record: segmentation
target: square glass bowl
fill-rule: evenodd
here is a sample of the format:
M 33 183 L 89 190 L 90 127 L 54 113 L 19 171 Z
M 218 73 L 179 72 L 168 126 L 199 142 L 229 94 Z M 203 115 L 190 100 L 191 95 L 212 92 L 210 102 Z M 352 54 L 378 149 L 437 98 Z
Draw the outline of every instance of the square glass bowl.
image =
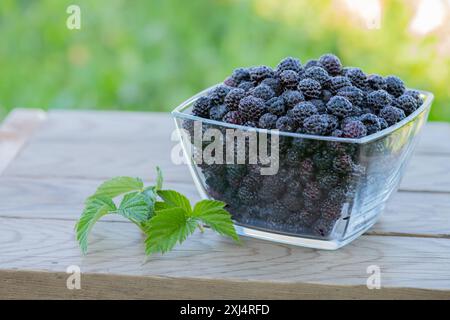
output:
M 416 111 L 395 125 L 371 135 L 358 139 L 352 139 L 309 135 L 246 127 L 198 117 L 191 114 L 192 103 L 211 89 L 211 87 L 184 102 L 172 112 L 193 179 L 202 198 L 220 200 L 227 203 L 227 209 L 231 213 L 237 232 L 241 235 L 306 247 L 333 250 L 348 244 L 366 231 L 375 223 L 382 212 L 389 197 L 397 188 L 417 141 L 418 135 L 427 118 L 433 98 L 431 93 L 420 91 L 424 102 Z M 231 144 L 237 147 L 236 140 L 227 145 L 227 132 L 248 135 L 245 153 L 240 161 L 227 159 L 227 149 L 233 156 L 233 150 L 229 151 Z M 257 139 L 258 155 L 265 149 L 267 154 L 272 156 L 272 167 L 279 167 L 275 174 L 263 174 L 261 169 L 269 166 L 263 157 L 255 159 L 251 157 L 250 136 Z M 211 141 L 222 142 L 223 146 L 216 144 L 214 150 Z M 276 144 L 279 152 L 272 151 L 271 146 Z M 213 134 L 207 134 L 208 129 L 212 129 Z M 214 160 L 206 155 L 217 156 Z M 211 139 L 200 139 L 208 135 Z M 223 154 L 221 163 L 220 150 Z M 264 142 L 268 139 L 268 147 Z

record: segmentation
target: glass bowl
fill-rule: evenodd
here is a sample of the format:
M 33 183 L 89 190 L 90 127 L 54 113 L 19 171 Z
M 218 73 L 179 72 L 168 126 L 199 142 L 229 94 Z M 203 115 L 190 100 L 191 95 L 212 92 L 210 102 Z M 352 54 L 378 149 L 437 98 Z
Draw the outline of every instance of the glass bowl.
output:
M 420 91 L 424 102 L 416 111 L 397 124 L 371 135 L 357 139 L 318 136 L 261 129 L 231 124 L 198 117 L 191 114 L 192 103 L 211 89 L 210 88 L 186 100 L 172 112 L 192 177 L 202 198 L 220 200 L 227 203 L 227 209 L 231 213 L 237 231 L 240 235 L 307 247 L 333 250 L 348 244 L 366 231 L 375 223 L 382 212 L 389 197 L 397 188 L 416 143 L 420 131 L 426 121 L 433 98 L 431 93 Z

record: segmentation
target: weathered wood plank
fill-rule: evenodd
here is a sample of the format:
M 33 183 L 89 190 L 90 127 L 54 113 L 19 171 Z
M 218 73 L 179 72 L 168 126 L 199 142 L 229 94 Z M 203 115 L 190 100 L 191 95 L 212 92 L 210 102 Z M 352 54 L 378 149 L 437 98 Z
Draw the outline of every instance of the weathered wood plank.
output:
M 16 156 L 25 143 L 26 141 L 45 119 L 46 115 L 42 110 L 32 109 L 14 109 L 2 123 L 0 123 L 0 175 Z
M 0 181 L 0 199 L 8 199 L 0 203 L 0 217 L 9 217 L 41 219 L 65 219 L 75 221 L 79 216 L 83 207 L 84 199 L 94 192 L 96 188 L 101 182 L 100 180 L 49 178 L 33 179 L 29 178 L 3 177 Z M 441 193 L 432 193 L 400 192 L 393 195 L 380 221 L 367 234 L 384 235 L 388 234 L 439 237 L 450 237 L 450 195 Z M 199 200 L 199 195 L 192 183 L 167 182 L 165 187 L 177 190 L 185 194 L 194 202 Z M 114 220 L 123 221 L 121 217 L 115 217 Z M 26 195 L 26 201 L 22 198 Z M 153 182 L 149 179 L 148 184 Z
M 128 223 L 100 222 L 93 230 L 90 245 L 90 254 L 84 257 L 80 255 L 74 236 L 73 225 L 67 221 L 0 218 L 0 270 L 17 269 L 23 271 L 65 272 L 69 265 L 79 265 L 83 273 L 102 273 L 125 276 L 164 277 L 179 279 L 208 279 L 212 281 L 261 281 L 268 284 L 275 283 L 308 284 L 342 286 L 365 286 L 368 276 L 367 267 L 375 265 L 381 268 L 381 285 L 383 289 L 407 288 L 431 290 L 444 290 L 450 298 L 450 280 L 448 269 L 450 262 L 450 240 L 444 239 L 364 236 L 349 245 L 337 251 L 322 251 L 244 238 L 244 243 L 240 246 L 207 230 L 204 234 L 197 233 L 182 246 L 165 255 L 155 255 L 149 258 L 147 263 L 143 263 L 143 253 L 142 236 L 136 227 Z

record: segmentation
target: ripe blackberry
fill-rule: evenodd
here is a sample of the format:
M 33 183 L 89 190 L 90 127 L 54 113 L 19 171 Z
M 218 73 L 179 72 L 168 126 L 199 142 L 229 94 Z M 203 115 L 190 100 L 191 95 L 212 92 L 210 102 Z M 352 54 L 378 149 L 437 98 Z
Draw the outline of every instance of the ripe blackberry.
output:
M 295 89 L 297 86 L 299 81 L 299 77 L 298 73 L 292 70 L 286 70 L 282 72 L 279 75 L 281 82 L 282 85 L 287 89 Z
M 244 123 L 244 120 L 240 112 L 238 111 L 228 111 L 230 112 L 226 113 L 222 119 L 224 122 L 232 124 L 241 125 Z
M 237 82 L 231 77 L 227 77 L 223 82 L 223 84 L 228 86 L 231 87 L 237 87 Z
M 380 116 L 378 119 L 380 124 L 381 130 L 383 130 L 389 127 L 388 123 L 387 122 L 384 118 L 380 118 Z
M 296 129 L 296 125 L 294 121 L 289 117 L 285 116 L 280 116 L 276 122 L 276 128 L 281 131 L 292 132 L 294 132 Z
M 404 119 L 405 118 L 405 114 L 403 110 L 396 107 L 390 106 L 385 106 L 380 112 L 379 116 L 384 119 L 385 119 L 389 126 L 390 126 Z
M 338 90 L 337 95 L 347 98 L 352 104 L 354 106 L 358 106 L 362 104 L 364 98 L 364 94 L 362 90 L 356 87 L 352 86 L 348 87 L 344 87 Z
M 339 129 L 336 129 L 332 131 L 331 136 L 336 137 L 342 137 L 343 135 L 343 131 Z
M 395 76 L 388 76 L 385 78 L 386 82 L 386 91 L 395 97 L 399 97 L 404 93 L 405 89 L 405 88 L 404 84 L 402 80 Z
M 407 95 L 412 96 L 416 101 L 418 107 L 420 107 L 422 105 L 423 101 L 421 97 L 420 92 L 419 92 L 415 90 L 406 90 L 404 94 Z
M 341 120 L 341 127 L 339 128 L 343 129 L 343 126 L 344 128 L 346 124 L 350 122 L 359 120 L 359 116 L 352 116 L 354 115 L 346 117 Z
M 312 99 L 319 98 L 321 94 L 321 89 L 322 89 L 320 84 L 318 81 L 311 79 L 308 78 L 301 80 L 298 85 L 298 89 L 303 93 L 306 98 Z
M 309 78 L 315 80 L 320 83 L 320 84 L 323 88 L 327 86 L 330 79 L 330 77 L 326 70 L 324 68 L 317 66 L 306 69 L 305 74 L 304 73 L 305 78 Z
M 343 76 L 336 76 L 331 78 L 330 77 L 329 86 L 330 91 L 334 94 L 338 94 L 337 93 L 341 88 L 353 86 L 350 80 L 347 77 Z
M 369 88 L 373 89 L 374 90 L 385 90 L 386 88 L 386 80 L 381 76 L 376 74 L 372 74 L 367 77 L 367 81 Z
M 247 170 L 246 165 L 233 164 L 231 165 L 227 165 L 226 172 L 226 177 L 229 185 L 234 188 L 238 188 L 240 185 L 243 178 L 246 174 Z
M 239 90 L 240 89 L 242 89 L 246 92 L 247 92 L 253 88 L 254 88 L 254 83 L 250 81 L 244 81 L 242 82 L 238 85 Z
M 334 96 L 328 101 L 327 106 L 327 112 L 338 117 L 343 118 L 348 116 L 352 114 L 353 108 L 351 102 L 347 99 L 343 97 L 339 96 Z
M 249 90 L 249 94 L 257 98 L 259 98 L 265 101 L 266 101 L 274 97 L 275 96 L 275 92 L 269 86 L 262 84 L 259 85 Z
M 266 66 L 262 65 L 264 66 L 259 66 L 251 67 L 249 71 L 250 75 L 250 80 L 252 81 L 259 82 L 266 78 L 273 77 L 274 73 L 274 72 L 270 67 Z
M 244 81 L 249 81 L 250 79 L 250 73 L 248 69 L 246 68 L 238 68 L 234 70 L 231 76 L 232 79 L 235 80 L 236 83 L 239 84 Z
M 324 219 L 319 219 L 315 224 L 313 227 L 313 231 L 315 235 L 323 237 L 328 237 L 332 231 L 334 227 L 335 222 Z
M 260 84 L 263 84 L 268 86 L 274 91 L 277 96 L 281 94 L 283 88 L 282 87 L 280 79 L 271 77 L 263 80 Z
M 240 201 L 241 202 L 245 204 L 253 204 L 257 202 L 259 198 L 257 190 L 246 184 L 240 187 L 237 193 L 237 196 Z
M 208 92 L 208 96 L 212 105 L 218 105 L 223 103 L 225 97 L 232 88 L 228 86 L 222 84 L 215 87 Z
M 367 77 L 365 73 L 359 68 L 349 68 L 346 73 L 345 76 L 350 79 L 353 85 L 361 89 L 365 89 L 367 85 Z
M 256 128 L 258 127 L 257 123 L 256 123 L 253 121 L 247 121 L 243 124 L 245 125 L 243 126 Z
M 242 89 L 238 88 L 233 88 L 225 97 L 224 102 L 227 107 L 231 110 L 236 110 L 238 109 L 240 100 L 246 96 L 246 92 Z
M 287 116 L 288 116 L 294 120 L 297 124 L 297 126 L 301 126 L 303 124 L 303 120 L 310 116 L 314 115 L 318 113 L 317 109 L 312 103 L 308 102 L 301 102 L 297 104 L 292 108 L 292 109 L 287 112 Z
M 366 103 L 368 107 L 372 109 L 375 113 L 377 113 L 384 107 L 388 105 L 392 102 L 392 99 L 388 92 L 384 90 L 376 90 L 378 91 L 374 91 L 367 95 L 366 99 Z
M 328 131 L 328 120 L 322 115 L 312 115 L 304 120 L 303 123 L 303 131 L 306 133 L 314 135 L 326 135 Z
M 301 210 L 292 214 L 290 218 L 289 218 L 287 222 L 291 224 L 301 225 L 307 227 L 308 227 L 312 226 L 317 219 L 317 215 L 310 211 L 305 210 Z
M 291 57 L 287 57 L 280 61 L 276 68 L 276 72 L 279 76 L 283 71 L 290 70 L 294 71 L 298 74 L 302 73 L 302 68 L 300 60 L 296 58 Z
M 286 154 L 285 163 L 290 166 L 298 166 L 302 158 L 302 154 L 300 150 L 298 148 L 294 147 L 293 147 L 289 149 Z
M 310 181 L 306 183 L 303 192 L 304 197 L 310 200 L 315 201 L 319 200 L 321 196 L 321 191 L 317 182 L 313 181 Z
M 283 98 L 286 107 L 290 109 L 300 102 L 305 101 L 305 98 L 302 92 L 295 90 L 286 90 L 281 96 L 281 98 Z
M 339 219 L 341 215 L 342 207 L 341 203 L 337 203 L 328 199 L 326 199 L 321 203 L 320 208 L 321 218 L 328 221 L 335 221 Z
M 312 159 L 317 170 L 320 170 L 320 172 L 325 172 L 329 174 L 328 170 L 332 165 L 332 161 L 333 163 L 334 156 L 333 152 L 327 149 L 323 149 L 313 155 Z M 320 182 L 317 178 L 317 180 L 319 184 L 320 187 Z
M 319 60 L 320 63 L 330 75 L 335 76 L 340 74 L 342 69 L 342 65 L 340 59 L 336 56 L 332 54 L 325 54 L 320 57 Z
M 286 208 L 291 211 L 297 211 L 301 209 L 302 205 L 302 198 L 301 194 L 294 191 L 295 192 L 290 192 L 285 195 L 281 200 L 281 201 Z
M 329 172 L 332 170 L 323 170 L 318 173 L 317 177 L 317 181 L 319 185 L 319 187 L 323 190 L 329 190 L 333 188 L 338 185 L 340 177 L 332 172 Z M 333 160 L 330 155 L 331 164 Z
M 381 125 L 379 119 L 376 115 L 369 113 L 368 113 L 361 115 L 358 119 L 363 123 L 367 130 L 367 134 L 369 135 L 381 130 Z
M 315 67 L 320 67 L 324 68 L 323 67 L 319 61 L 315 59 L 310 59 L 312 60 L 308 60 L 304 66 L 305 71 L 310 68 Z
M 275 129 L 276 127 L 276 123 L 278 118 L 276 115 L 269 113 L 264 113 L 259 120 L 259 128 L 268 129 Z
M 199 98 L 195 101 L 193 105 L 192 114 L 202 118 L 208 118 L 209 116 L 210 105 L 210 101 L 208 97 L 203 96 Z
M 346 154 L 344 154 L 337 156 L 333 161 L 333 167 L 336 171 L 338 173 L 347 174 L 352 172 L 354 164 L 352 159 L 350 155 Z
M 280 174 L 275 174 L 277 175 L 273 175 L 265 176 L 262 182 L 260 193 L 261 198 L 264 198 L 270 201 L 273 199 L 278 197 L 284 193 L 286 189 L 286 185 L 283 182 L 278 175 Z
M 281 116 L 285 114 L 286 112 L 285 107 L 285 103 L 283 98 L 279 97 L 274 97 L 266 102 L 266 107 L 267 111 L 277 116 Z
M 264 100 L 251 96 L 247 96 L 242 99 L 241 99 L 239 104 L 239 108 L 238 108 L 244 118 L 249 121 L 253 121 L 257 122 L 262 114 L 265 113 L 265 107 Z
M 363 137 L 367 135 L 367 130 L 365 126 L 361 121 L 357 120 L 358 121 L 352 121 L 347 123 L 343 128 L 343 137 L 348 138 L 359 138 Z
M 405 94 L 403 94 L 395 100 L 395 106 L 403 110 L 404 111 L 406 116 L 407 116 L 415 111 L 418 107 L 417 101 L 413 96 Z
M 312 99 L 310 100 L 308 100 L 308 102 L 313 104 L 316 108 L 319 114 L 320 113 L 325 113 L 326 111 L 326 106 L 322 99 Z
M 219 105 L 211 107 L 209 114 L 210 119 L 218 121 L 221 121 L 222 119 L 229 111 L 228 107 L 226 105 L 222 104 L 223 105 Z
M 322 114 L 321 116 L 325 118 L 326 119 L 328 123 L 327 134 L 329 134 L 335 130 L 339 127 L 339 120 L 336 116 L 328 114 Z

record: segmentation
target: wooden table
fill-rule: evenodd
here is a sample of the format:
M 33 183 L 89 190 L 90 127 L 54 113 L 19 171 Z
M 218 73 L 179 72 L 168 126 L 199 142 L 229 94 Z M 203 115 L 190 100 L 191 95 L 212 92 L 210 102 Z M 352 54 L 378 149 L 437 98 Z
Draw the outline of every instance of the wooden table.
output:
M 119 175 L 141 176 L 151 182 L 155 175 L 155 166 L 160 165 L 165 175 L 166 186 L 186 193 L 193 200 L 199 199 L 186 165 L 173 165 L 170 159 L 171 148 L 177 143 L 170 140 L 174 125 L 169 114 L 81 111 L 52 111 L 48 113 L 17 109 L 5 120 L 0 130 L 0 298 L 289 298 L 450 298 L 450 125 L 446 123 L 427 124 L 399 191 L 392 198 L 381 220 L 371 230 L 351 244 L 337 251 L 321 251 L 245 238 L 241 247 L 208 231 L 203 234 L 198 233 L 170 254 L 153 256 L 144 264 L 142 236 L 135 226 L 116 217 L 103 220 L 94 227 L 90 240 L 90 250 L 87 256 L 81 255 L 74 237 L 74 223 L 81 213 L 84 200 L 102 180 Z M 81 268 L 81 290 L 66 289 L 67 267 L 75 264 Z M 367 267 L 377 265 L 381 271 L 381 289 L 368 290 L 366 283 L 368 276 Z

